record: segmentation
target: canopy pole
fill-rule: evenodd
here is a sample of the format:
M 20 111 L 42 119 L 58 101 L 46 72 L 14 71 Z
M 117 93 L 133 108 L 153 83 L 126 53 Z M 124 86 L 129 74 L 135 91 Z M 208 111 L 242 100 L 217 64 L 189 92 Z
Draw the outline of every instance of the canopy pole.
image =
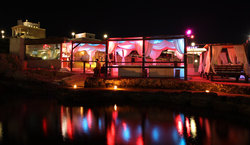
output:
M 106 44 L 105 57 L 105 78 L 107 78 L 108 74 L 108 39 L 106 39 Z
M 70 64 L 70 69 L 72 73 L 73 60 L 73 42 L 71 40 L 71 47 L 72 45 L 71 49 L 72 47 L 71 51 L 71 55 Z
M 186 46 L 187 42 L 187 38 L 185 36 L 184 41 L 184 80 L 187 80 L 187 44 Z
M 142 52 L 143 50 L 142 55 L 143 55 L 142 60 L 142 77 L 145 77 L 146 76 L 145 71 L 145 37 L 143 37 L 143 40 L 142 49 L 143 47 Z

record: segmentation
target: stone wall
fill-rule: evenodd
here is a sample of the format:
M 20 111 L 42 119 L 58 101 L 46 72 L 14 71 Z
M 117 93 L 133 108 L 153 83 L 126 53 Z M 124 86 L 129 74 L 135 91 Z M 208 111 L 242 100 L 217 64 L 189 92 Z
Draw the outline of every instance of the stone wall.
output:
M 105 88 L 112 87 L 116 85 L 121 88 L 145 88 L 166 89 L 177 90 L 198 91 L 203 91 L 208 90 L 212 92 L 219 92 L 237 94 L 246 94 L 250 95 L 250 87 L 248 86 L 244 86 L 228 84 L 211 83 L 203 82 L 196 82 L 186 81 L 174 79 L 169 79 L 149 78 L 143 78 L 117 79 L 113 79 L 93 78 L 87 78 L 85 82 L 85 88 Z

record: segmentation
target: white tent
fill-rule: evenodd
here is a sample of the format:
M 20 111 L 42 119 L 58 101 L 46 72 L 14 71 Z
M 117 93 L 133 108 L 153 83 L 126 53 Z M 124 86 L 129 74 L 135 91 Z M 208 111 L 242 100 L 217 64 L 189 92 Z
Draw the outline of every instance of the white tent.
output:
M 214 72 L 214 65 L 217 64 L 219 59 L 225 63 L 227 62 L 229 65 L 229 61 L 228 63 L 226 59 L 227 56 L 221 52 L 222 50 L 222 49 L 226 48 L 228 53 L 228 57 L 229 57 L 231 63 L 230 64 L 243 64 L 244 66 L 244 71 L 249 77 L 248 66 L 248 61 L 246 56 L 245 45 L 243 44 L 236 45 L 232 44 L 208 44 L 204 46 L 204 47 L 208 49 L 207 54 L 204 61 L 203 60 L 201 64 L 200 62 L 200 67 L 199 71 L 201 72 L 205 72 L 207 74 L 211 73 L 209 72 Z

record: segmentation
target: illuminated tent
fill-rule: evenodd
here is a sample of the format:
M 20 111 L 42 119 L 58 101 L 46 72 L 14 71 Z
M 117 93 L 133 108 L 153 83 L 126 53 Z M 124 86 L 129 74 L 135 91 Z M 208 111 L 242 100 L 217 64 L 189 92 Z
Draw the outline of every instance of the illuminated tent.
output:
M 106 46 L 103 44 L 96 44 L 84 43 L 80 43 L 82 44 L 78 44 L 80 45 L 76 47 L 73 51 L 73 53 L 75 53 L 79 51 L 86 51 L 89 56 L 89 61 L 92 61 L 92 57 L 95 55 L 96 51 L 106 52 L 105 51 Z M 91 65 L 91 62 L 90 63 Z
M 75 50 L 74 48 L 74 53 L 78 51 L 82 51 L 85 50 L 88 54 L 90 56 L 90 60 L 88 61 L 92 61 L 92 56 L 94 56 L 96 51 L 106 52 L 105 51 L 105 45 L 103 44 L 93 44 L 85 43 L 81 43 Z
M 243 64 L 244 66 L 244 72 L 248 75 L 249 75 L 248 68 L 248 61 L 246 56 L 245 47 L 244 45 L 236 45 L 230 44 L 232 45 L 226 44 L 209 44 L 204 47 L 207 48 L 208 48 L 206 59 L 203 63 L 204 64 L 199 64 L 205 66 L 204 68 L 204 72 L 208 74 L 210 71 L 214 72 L 214 64 L 218 64 L 218 60 L 222 57 L 221 52 L 223 48 L 226 48 L 228 52 L 228 54 L 231 64 Z
M 169 40 L 146 40 L 145 43 L 145 56 L 148 57 L 148 56 L 154 60 L 152 61 L 156 61 L 156 60 L 160 55 L 163 50 L 174 50 L 176 55 L 179 59 L 183 60 L 184 48 L 184 39 L 173 39 Z M 136 50 L 141 57 L 142 55 L 142 47 L 143 41 L 141 40 L 137 40 L 133 41 L 109 41 L 108 55 L 114 52 L 117 52 L 122 58 L 122 62 L 126 61 L 125 60 L 124 58 L 128 55 L 129 55 L 131 51 Z

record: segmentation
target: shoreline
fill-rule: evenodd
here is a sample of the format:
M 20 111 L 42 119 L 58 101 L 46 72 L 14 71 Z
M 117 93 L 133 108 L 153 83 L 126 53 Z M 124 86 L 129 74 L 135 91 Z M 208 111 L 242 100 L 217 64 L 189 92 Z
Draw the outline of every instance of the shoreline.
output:
M 74 89 L 73 87 L 57 85 L 50 82 L 43 82 L 35 80 L 30 80 L 28 81 L 6 78 L 0 80 L 0 89 L 3 94 L 0 98 L 1 102 L 0 104 L 5 104 L 12 100 L 23 99 L 35 99 L 39 98 L 46 99 L 56 99 L 60 104 L 72 106 L 77 105 L 85 104 L 91 106 L 114 105 L 112 104 L 125 105 L 159 107 L 164 107 L 176 110 L 187 111 L 195 112 L 199 114 L 216 114 L 231 118 L 231 117 L 239 119 L 243 117 L 245 121 L 250 122 L 250 100 L 250 95 L 242 94 L 233 94 L 209 92 L 188 90 L 159 89 L 139 88 L 135 89 L 129 88 L 118 88 L 116 91 L 112 88 L 80 88 Z

